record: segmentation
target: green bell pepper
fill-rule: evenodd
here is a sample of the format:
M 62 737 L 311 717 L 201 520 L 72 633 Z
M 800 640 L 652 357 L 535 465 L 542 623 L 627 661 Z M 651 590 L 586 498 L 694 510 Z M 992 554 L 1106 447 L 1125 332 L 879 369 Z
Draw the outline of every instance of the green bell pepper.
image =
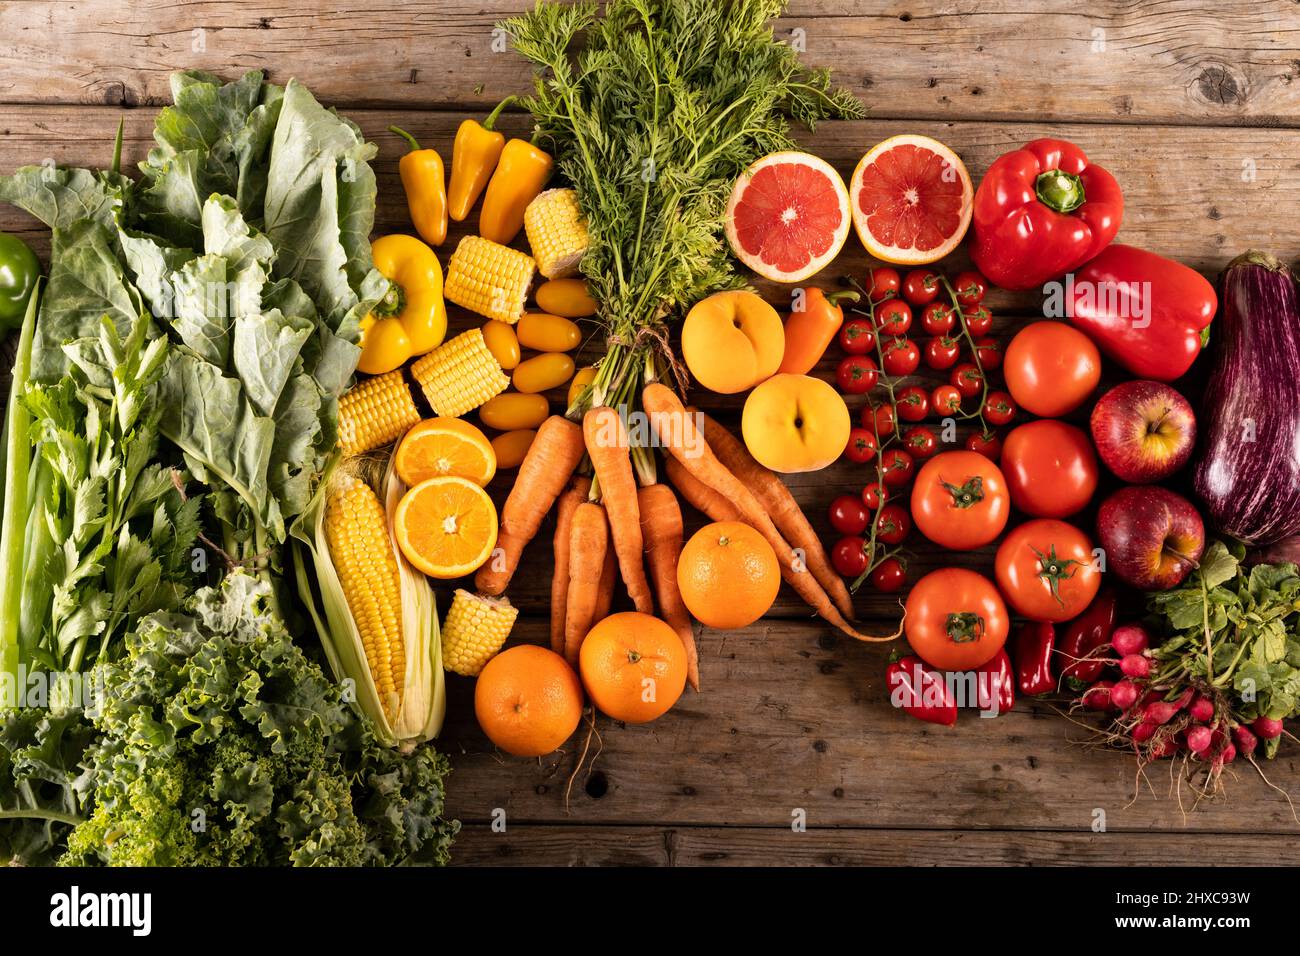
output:
M 41 274 L 41 266 L 35 254 L 20 238 L 0 231 L 0 333 L 20 327 L 25 313 L 28 300 Z

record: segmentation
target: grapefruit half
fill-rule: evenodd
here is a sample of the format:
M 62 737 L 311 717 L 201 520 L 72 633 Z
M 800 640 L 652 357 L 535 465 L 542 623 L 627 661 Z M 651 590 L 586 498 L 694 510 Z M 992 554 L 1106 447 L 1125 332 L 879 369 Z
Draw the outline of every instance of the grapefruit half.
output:
M 817 273 L 834 259 L 846 240 L 850 223 L 848 190 L 837 171 L 822 159 L 804 152 L 786 151 L 769 154 L 753 163 L 736 181 L 726 210 L 725 231 L 734 254 L 748 267 L 765 278 L 786 283 L 799 282 Z
M 851 208 L 855 229 L 865 249 L 876 258 L 893 264 L 914 265 L 933 263 L 948 255 L 963 240 L 972 216 L 973 188 L 969 175 L 959 157 L 950 148 L 931 138 L 918 135 L 898 135 L 881 142 L 863 156 L 853 174 L 851 185 Z

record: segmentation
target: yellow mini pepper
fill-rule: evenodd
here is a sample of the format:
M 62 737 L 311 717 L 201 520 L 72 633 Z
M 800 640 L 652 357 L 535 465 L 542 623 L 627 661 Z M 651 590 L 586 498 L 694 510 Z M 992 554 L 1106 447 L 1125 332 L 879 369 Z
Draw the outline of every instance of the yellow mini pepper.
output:
M 419 235 L 432 246 L 439 246 L 446 238 L 448 226 L 448 214 L 444 167 L 441 157 L 435 149 L 422 149 L 412 135 L 398 127 L 390 125 L 389 130 L 407 140 L 411 148 L 399 161 L 399 172 L 407 199 L 409 213 Z
M 502 245 L 509 245 L 523 226 L 525 209 L 531 201 L 539 195 L 549 179 L 553 168 L 553 160 L 549 154 L 524 140 L 515 138 L 507 142 L 503 149 L 497 166 L 487 187 L 480 214 L 479 235 Z
M 482 123 L 472 119 L 466 119 L 460 124 L 454 141 L 450 182 L 448 189 L 448 211 L 451 219 L 459 222 L 465 219 L 487 185 L 499 161 L 505 142 L 505 136 L 494 128 L 499 115 L 507 104 L 514 100 L 513 96 L 503 100 Z
M 374 267 L 390 281 L 389 292 L 362 322 L 361 355 L 357 367 L 363 373 L 377 375 L 394 370 L 411 358 L 429 352 L 442 342 L 448 326 L 443 293 L 442 271 L 433 249 L 410 235 L 395 234 L 380 238 L 371 245 Z

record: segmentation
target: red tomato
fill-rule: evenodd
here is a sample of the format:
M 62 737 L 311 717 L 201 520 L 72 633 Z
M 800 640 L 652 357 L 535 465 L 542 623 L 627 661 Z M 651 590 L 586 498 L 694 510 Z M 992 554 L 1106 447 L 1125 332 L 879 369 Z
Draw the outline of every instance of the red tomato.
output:
M 914 426 L 906 431 L 902 436 L 902 445 L 907 452 L 917 459 L 928 459 L 936 453 L 938 445 L 937 439 L 933 431 L 925 426 Z
M 964 309 L 978 305 L 983 299 L 988 289 L 988 282 L 982 274 L 972 269 L 958 274 L 952 283 L 959 303 Z
M 850 355 L 841 360 L 836 372 L 837 384 L 843 393 L 853 395 L 865 393 L 875 386 L 879 377 L 875 361 L 870 357 L 863 355 Z
M 941 336 L 928 339 L 926 344 L 924 354 L 925 363 L 929 368 L 937 370 L 945 370 L 951 368 L 957 361 L 961 352 L 959 340 L 945 336 Z
M 907 452 L 893 448 L 889 448 L 881 456 L 881 469 L 883 481 L 887 487 L 897 488 L 906 484 L 912 475 L 914 466 L 912 458 Z
M 883 593 L 892 593 L 901 589 L 906 582 L 907 575 L 905 566 L 896 557 L 889 557 L 882 560 L 871 573 L 869 580 L 875 589 Z
M 1005 438 L 1001 461 L 1013 504 L 1026 514 L 1042 518 L 1060 518 L 1075 514 L 1087 505 L 1098 484 L 1098 465 L 1089 438 L 1080 428 L 1054 420 L 1045 419 L 1031 422 L 1012 429 Z
M 931 303 L 925 307 L 921 315 L 921 326 L 926 333 L 933 336 L 943 336 L 953 329 L 955 322 L 955 313 L 951 306 L 943 302 L 937 301 Z
M 882 335 L 900 336 L 905 334 L 911 326 L 913 316 L 911 307 L 904 301 L 900 299 L 888 299 L 875 310 L 876 324 Z
M 875 347 L 875 333 L 870 322 L 863 318 L 854 318 L 846 321 L 839 330 L 838 338 L 841 349 L 846 353 L 852 355 L 859 355 L 874 351 Z
M 966 449 L 983 455 L 995 463 L 1000 460 L 1002 452 L 1002 438 L 995 432 L 990 431 L 985 433 L 976 432 L 967 437 L 965 444 Z
M 829 519 L 832 526 L 843 535 L 861 535 L 866 529 L 871 518 L 862 499 L 853 495 L 844 494 L 836 497 L 829 506 Z
M 1000 343 L 993 339 L 985 337 L 975 340 L 975 352 L 980 365 L 986 372 L 997 369 L 1002 363 L 1002 348 Z
M 1032 620 L 1058 622 L 1073 619 L 1084 611 L 1096 595 L 1101 583 L 1101 575 L 1096 565 L 1092 542 L 1083 531 L 1065 522 L 1048 519 L 1030 520 L 1011 531 L 998 549 L 995 559 L 995 573 L 1001 591 L 1016 612 Z
M 1098 350 L 1088 337 L 1071 326 L 1061 322 L 1041 321 L 1023 327 L 1007 346 L 1004 376 L 1009 390 L 1021 407 L 1034 414 L 1044 417 L 1058 417 L 1076 409 L 1088 398 L 1099 382 L 1101 371 L 1101 360 Z
M 914 385 L 903 388 L 896 394 L 897 416 L 903 420 L 910 422 L 918 422 L 925 418 L 929 410 L 929 399 L 925 390 L 921 386 Z
M 1005 425 L 1014 418 L 1017 410 L 1016 406 L 1010 395 L 1002 391 L 993 391 L 988 394 L 982 411 L 984 419 L 990 424 L 996 426 Z
M 838 573 L 845 577 L 856 578 L 867 569 L 868 563 L 866 552 L 866 543 L 863 538 L 855 536 L 847 536 L 839 539 L 832 549 L 831 556 L 832 563 Z
M 934 270 L 925 268 L 917 268 L 908 272 L 902 282 L 902 295 L 907 301 L 916 306 L 922 306 L 934 301 L 943 287 L 939 276 Z
M 972 310 L 963 310 L 966 326 L 972 337 L 978 338 L 988 335 L 991 330 L 993 320 L 992 313 L 981 304 Z
M 998 466 L 979 454 L 969 451 L 948 451 L 935 457 L 920 469 L 911 496 L 911 510 L 918 529 L 934 543 L 952 550 L 971 550 L 992 542 L 1004 529 L 1012 508 L 1003 475 Z
M 912 528 L 912 522 L 907 510 L 898 504 L 889 503 L 879 510 L 876 522 L 876 539 L 890 545 L 898 545 L 904 541 Z
M 981 394 L 984 382 L 984 378 L 978 367 L 971 363 L 962 363 L 953 368 L 949 381 L 965 399 Z
M 863 427 L 872 432 L 879 438 L 883 439 L 892 434 L 895 428 L 895 411 L 893 406 L 889 404 L 863 406 L 861 413 L 860 422 Z
M 920 362 L 920 353 L 914 342 L 904 337 L 896 337 L 889 340 L 883 347 L 883 368 L 887 374 L 900 377 L 909 375 L 916 371 Z
M 867 463 L 874 459 L 878 446 L 875 434 L 866 428 L 856 427 L 850 430 L 849 438 L 843 456 L 853 463 Z
M 935 413 L 941 416 L 958 414 L 961 409 L 962 396 L 958 389 L 951 385 L 940 385 L 935 388 L 931 395 L 931 405 Z
M 931 666 L 945 670 L 972 670 L 990 661 L 1005 644 L 1009 623 L 1006 606 L 992 582 L 976 572 L 960 568 L 945 568 L 927 574 L 914 585 L 906 603 L 904 619 L 905 635 L 914 652 Z
M 876 481 L 868 484 L 864 487 L 861 496 L 863 502 L 867 508 L 874 512 L 879 508 L 882 501 L 888 498 L 887 489 L 882 496 L 882 490 L 880 482 Z
M 867 290 L 870 301 L 876 303 L 898 295 L 900 288 L 900 276 L 897 270 L 890 267 L 878 267 L 869 270 Z

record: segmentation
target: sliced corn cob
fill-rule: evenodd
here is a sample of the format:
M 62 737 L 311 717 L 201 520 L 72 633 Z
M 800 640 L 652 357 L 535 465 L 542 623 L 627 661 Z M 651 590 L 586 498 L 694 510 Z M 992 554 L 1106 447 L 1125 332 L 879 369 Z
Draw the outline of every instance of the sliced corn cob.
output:
M 346 457 L 370 451 L 395 440 L 421 419 L 400 369 L 361 382 L 339 399 L 339 435 L 341 448 Z
M 406 667 L 402 619 L 403 613 L 399 572 L 389 533 L 385 511 L 376 494 L 366 483 L 351 475 L 340 475 L 331 489 L 326 503 L 325 528 L 329 551 L 346 600 L 360 634 L 370 672 L 386 716 L 391 720 L 400 712 Z
M 535 263 L 532 257 L 522 252 L 477 236 L 466 236 L 461 240 L 451 258 L 444 290 L 446 299 L 486 317 L 513 324 L 523 315 L 527 294 L 535 274 Z
M 506 598 L 493 598 L 473 594 L 463 589 L 457 589 L 442 629 L 443 649 L 443 665 L 445 669 L 464 676 L 478 676 L 484 666 L 503 647 L 519 612 Z
M 570 188 L 558 188 L 544 191 L 529 203 L 525 211 L 524 220 L 528 241 L 539 270 L 546 279 L 566 277 L 574 275 L 589 243 L 587 228 L 579 207 L 576 191 Z
M 510 380 L 502 371 L 496 359 L 488 348 L 480 329 L 473 329 L 455 337 L 411 365 L 411 371 L 435 413 L 440 416 L 457 417 L 481 405 L 507 388 Z

